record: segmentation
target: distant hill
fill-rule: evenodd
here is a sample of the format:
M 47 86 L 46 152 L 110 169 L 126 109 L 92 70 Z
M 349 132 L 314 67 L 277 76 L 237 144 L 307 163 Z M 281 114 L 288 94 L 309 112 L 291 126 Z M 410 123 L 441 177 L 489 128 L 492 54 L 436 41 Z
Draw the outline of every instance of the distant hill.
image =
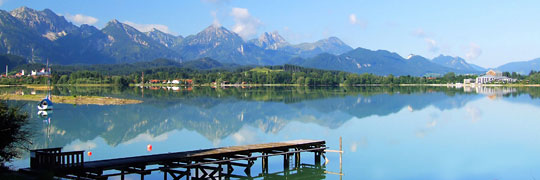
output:
M 447 67 L 459 70 L 464 72 L 475 73 L 484 72 L 487 70 L 486 69 L 476 65 L 467 63 L 463 58 L 459 57 L 455 57 L 449 56 L 439 55 L 439 56 L 432 59 L 433 62 Z
M 496 68 L 495 69 L 499 71 L 506 72 L 516 72 L 522 74 L 529 74 L 531 70 L 538 71 L 540 71 L 540 58 L 537 58 L 532 60 L 526 61 L 513 62 L 502 65 Z
M 205 57 L 207 58 L 202 58 L 190 61 L 180 63 L 180 67 L 184 68 L 200 70 L 218 69 L 222 69 L 226 68 L 230 69 L 231 68 L 239 67 L 239 65 L 235 64 L 225 64 L 211 58 Z
M 317 41 L 318 42 L 310 43 L 303 43 L 289 47 L 287 50 L 302 57 L 313 57 L 319 54 L 323 53 L 327 53 L 337 55 L 353 50 L 353 48 L 341 41 L 339 38 L 335 37 L 329 37 L 329 38 Z
M 362 48 L 358 48 L 340 55 L 335 55 L 327 53 L 320 54 L 312 58 L 294 58 L 288 63 L 307 67 L 331 70 L 337 70 L 356 73 L 370 73 L 380 75 L 386 75 L 390 74 L 397 75 L 410 75 L 421 76 L 429 73 L 442 74 L 450 72 L 464 73 L 465 71 L 455 69 L 437 64 L 421 56 L 413 56 L 408 59 L 406 59 L 395 53 L 384 50 L 380 50 L 374 51 Z
M 176 72 L 176 71 L 197 70 L 228 69 L 227 70 L 241 67 L 240 65 L 232 64 L 224 64 L 210 58 L 203 58 L 185 62 L 180 62 L 173 60 L 160 58 L 150 61 L 145 61 L 132 63 L 112 64 L 99 64 L 89 65 L 85 64 L 69 65 L 51 65 L 54 74 L 59 75 L 68 74 L 74 71 L 95 71 L 105 75 L 127 75 L 147 71 L 153 71 L 157 72 L 161 71 Z M 15 71 L 19 72 L 23 69 L 28 71 L 45 67 L 45 64 L 37 63 L 27 64 L 21 57 L 10 55 L 0 55 L 0 63 L 5 71 L 5 62 L 11 62 L 9 72 Z

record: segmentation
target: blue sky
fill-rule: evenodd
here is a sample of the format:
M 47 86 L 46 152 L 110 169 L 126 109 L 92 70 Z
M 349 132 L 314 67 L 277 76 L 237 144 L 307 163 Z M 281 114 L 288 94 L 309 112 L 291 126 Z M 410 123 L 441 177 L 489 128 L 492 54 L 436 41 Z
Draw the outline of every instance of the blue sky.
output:
M 141 30 L 155 27 L 174 34 L 184 36 L 195 34 L 213 23 L 219 24 L 238 33 L 245 39 L 255 38 L 264 32 L 277 31 L 291 43 L 310 42 L 333 36 L 338 37 L 354 48 L 361 47 L 375 50 L 383 49 L 398 53 L 403 56 L 415 54 L 430 58 L 443 54 L 463 57 L 469 62 L 486 67 L 495 67 L 508 62 L 528 60 L 540 57 L 540 1 L 466 1 L 456 0 L 443 2 L 430 0 L 409 1 L 397 0 L 364 1 L 326 0 L 163 0 L 157 1 L 135 0 L 0 0 L 0 9 L 9 10 L 24 6 L 39 10 L 46 8 L 63 15 L 76 24 L 88 23 L 101 28 L 109 21 L 113 19 L 132 24 Z

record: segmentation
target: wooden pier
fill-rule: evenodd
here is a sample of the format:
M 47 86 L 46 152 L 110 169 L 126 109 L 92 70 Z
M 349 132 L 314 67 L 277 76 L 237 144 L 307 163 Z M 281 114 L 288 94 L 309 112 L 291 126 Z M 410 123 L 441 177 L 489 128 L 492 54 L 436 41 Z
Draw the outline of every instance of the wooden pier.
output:
M 142 179 L 153 171 L 161 171 L 164 175 L 164 179 L 171 177 L 176 180 L 184 178 L 191 179 L 252 178 L 251 173 L 251 168 L 256 160 L 261 159 L 262 173 L 269 174 L 268 169 L 268 159 L 272 156 L 283 156 L 283 171 L 287 173 L 290 168 L 290 161 L 294 159 L 294 165 L 297 169 L 302 165 L 300 162 L 302 152 L 314 152 L 315 165 L 320 165 L 321 157 L 327 148 L 324 140 L 296 140 L 283 142 L 236 146 L 170 153 L 111 159 L 84 162 L 84 151 L 66 152 L 61 152 L 60 148 L 34 150 L 31 151 L 31 167 L 21 171 L 30 172 L 46 171 L 53 172 L 55 176 L 67 178 L 80 179 L 106 179 L 112 176 L 120 176 L 122 180 L 128 174 L 139 174 Z M 239 175 L 235 168 L 243 171 Z

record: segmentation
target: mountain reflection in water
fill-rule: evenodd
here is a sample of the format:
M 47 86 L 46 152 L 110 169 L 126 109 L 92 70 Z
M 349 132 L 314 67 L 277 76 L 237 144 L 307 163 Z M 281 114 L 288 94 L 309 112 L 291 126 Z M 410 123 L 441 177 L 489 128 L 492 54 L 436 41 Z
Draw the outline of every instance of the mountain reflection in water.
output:
M 461 90 L 438 87 L 372 87 L 350 88 L 319 88 L 315 89 L 305 88 L 252 88 L 248 89 L 232 88 L 226 89 L 196 88 L 189 92 L 178 92 L 162 90 L 144 90 L 144 99 L 140 94 L 140 89 L 88 88 L 76 87 L 72 89 L 64 87 L 55 92 L 59 94 L 76 95 L 97 94 L 128 98 L 135 98 L 145 101 L 141 104 L 114 106 L 78 105 L 58 104 L 49 128 L 51 132 L 49 139 L 54 141 L 47 143 L 51 147 L 62 147 L 75 140 L 88 141 L 100 136 L 110 145 L 114 146 L 131 140 L 141 135 L 156 137 L 169 131 L 182 129 L 193 130 L 202 135 L 211 141 L 219 140 L 238 132 L 243 125 L 255 127 L 266 133 L 275 133 L 281 130 L 284 126 L 292 121 L 297 121 L 305 123 L 314 123 L 332 129 L 338 128 L 353 117 L 362 118 L 374 115 L 383 116 L 397 112 L 406 107 L 410 110 L 419 110 L 431 105 L 441 109 L 448 109 L 461 107 L 469 101 L 480 98 L 472 93 L 466 93 Z M 34 148 L 45 148 L 44 140 L 37 140 Z M 30 112 L 33 108 L 29 107 Z
M 514 117 L 520 119 L 516 125 L 534 127 L 534 121 L 530 121 L 517 111 L 507 112 L 509 103 L 534 107 L 522 109 L 526 113 L 539 106 L 540 88 L 486 87 L 464 88 L 432 87 L 342 87 L 338 88 L 276 87 L 229 88 L 225 89 L 207 87 L 142 89 L 138 87 L 125 88 L 105 87 L 56 87 L 52 94 L 69 96 L 94 95 L 144 100 L 141 104 L 110 106 L 57 104 L 48 124 L 38 118 L 34 103 L 28 103 L 25 107 L 30 113 L 36 134 L 32 148 L 62 147 L 66 150 L 92 150 L 94 154 L 89 160 L 199 149 L 211 147 L 270 142 L 304 138 L 327 140 L 330 147 L 335 149 L 338 136 L 344 136 L 345 159 L 344 171 L 345 177 L 379 177 L 371 174 L 384 167 L 398 177 L 422 172 L 422 168 L 436 168 L 440 166 L 428 166 L 429 163 L 438 163 L 446 158 L 427 153 L 452 148 L 438 149 L 439 143 L 452 144 L 463 153 L 445 154 L 453 159 L 464 153 L 489 159 L 494 157 L 493 153 L 476 154 L 462 149 L 472 144 L 484 144 L 490 140 L 485 138 L 501 136 L 490 132 L 504 132 L 507 122 L 504 114 L 515 112 Z M 509 142 L 521 142 L 523 133 L 533 133 L 526 130 L 507 134 Z M 8 92 L 31 93 L 30 89 L 17 87 L 1 89 Z M 420 169 L 413 171 L 398 171 L 405 161 Z M 28 154 L 16 162 L 16 166 L 28 166 Z M 482 153 L 502 148 L 493 144 L 482 148 Z M 404 159 L 402 164 L 390 159 L 383 160 L 375 158 L 395 157 Z M 327 171 L 337 171 L 332 163 L 337 160 L 329 153 L 331 168 Z M 356 168 L 364 168 L 364 174 L 350 174 Z M 402 152 L 419 152 L 411 156 L 398 155 Z M 150 142 L 155 149 L 151 152 L 145 149 Z M 362 161 L 368 164 L 355 164 L 349 161 Z M 441 178 L 427 174 L 420 177 Z M 456 173 L 462 173 L 464 169 L 456 169 Z M 485 166 L 480 163 L 475 161 L 475 166 Z M 462 141 L 463 137 L 475 142 Z M 502 117 L 498 119 L 492 119 L 494 115 Z M 335 178 L 327 175 L 320 178 Z M 436 137 L 446 139 L 432 139 Z M 410 149 L 413 143 L 415 148 Z

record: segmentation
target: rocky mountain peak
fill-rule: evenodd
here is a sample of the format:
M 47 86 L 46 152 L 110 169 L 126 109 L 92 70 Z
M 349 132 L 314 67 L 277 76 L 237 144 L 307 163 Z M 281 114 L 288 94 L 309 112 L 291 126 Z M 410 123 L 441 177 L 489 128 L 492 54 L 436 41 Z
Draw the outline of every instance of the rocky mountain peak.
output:
M 252 41 L 255 45 L 265 49 L 269 49 L 276 50 L 279 48 L 284 47 L 290 45 L 285 39 L 276 32 L 265 32 L 257 39 Z
M 460 70 L 477 71 L 481 71 L 483 68 L 480 67 L 472 64 L 467 63 L 466 60 L 460 57 L 456 56 L 455 57 L 444 55 L 440 55 L 432 59 L 433 62 L 444 66 L 449 67 Z
M 66 20 L 63 16 L 59 16 L 49 9 L 46 9 L 42 11 L 38 11 L 24 6 L 19 8 L 18 8 L 11 11 L 10 14 L 14 17 L 18 19 L 24 24 L 30 28 L 35 30 L 50 40 L 54 40 L 60 37 L 64 36 L 77 30 L 76 26 Z
M 112 29 L 116 29 L 121 31 L 125 31 L 125 33 L 131 36 L 137 34 L 142 34 L 143 33 L 139 31 L 133 27 L 131 27 L 131 26 L 118 21 L 119 20 L 114 19 L 110 21 L 109 21 L 105 27 L 104 29 L 110 29 L 106 31 L 110 31 Z
M 237 34 L 231 31 L 230 31 L 222 26 L 214 25 L 214 24 L 209 26 L 202 31 L 197 34 L 198 35 L 202 35 L 219 37 L 219 38 L 223 37 L 232 36 L 238 36 Z
M 109 21 L 106 26 L 109 26 L 119 25 L 123 24 L 116 19 L 113 19 Z
M 301 49 L 305 51 L 308 50 L 313 52 L 310 53 L 314 54 L 318 54 L 324 52 L 337 55 L 340 54 L 353 50 L 353 48 L 349 46 L 339 39 L 340 38 L 334 37 L 328 37 L 330 38 L 323 39 L 318 41 L 314 43 L 304 43 L 294 46 Z
M 237 34 L 231 31 L 230 31 L 222 26 L 212 25 L 210 25 L 205 29 L 194 36 L 189 36 L 191 37 L 189 43 L 190 45 L 199 44 L 204 44 L 208 45 L 212 44 L 213 47 L 217 46 L 221 44 L 229 44 L 235 46 L 239 46 L 244 43 L 243 42 L 242 38 Z
M 317 41 L 320 43 L 332 44 L 342 46 L 344 45 L 349 46 L 347 45 L 340 39 L 336 37 L 331 36 L 333 37 L 331 37 Z

